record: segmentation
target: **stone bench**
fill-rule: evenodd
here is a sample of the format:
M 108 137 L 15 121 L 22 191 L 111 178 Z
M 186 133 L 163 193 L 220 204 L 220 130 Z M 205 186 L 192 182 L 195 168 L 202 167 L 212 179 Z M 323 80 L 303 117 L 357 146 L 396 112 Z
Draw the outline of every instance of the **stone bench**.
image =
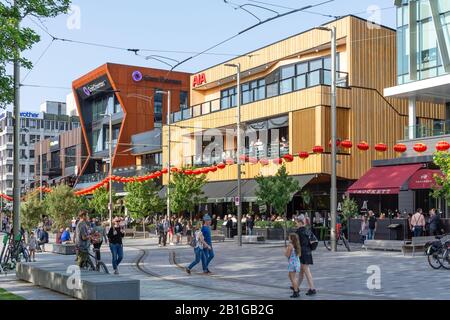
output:
M 134 229 L 130 228 L 125 228 L 124 231 L 124 235 L 125 237 L 129 236 L 134 237 L 135 231 Z
M 90 271 L 81 271 L 79 282 L 71 281 L 74 277 L 73 271 L 68 273 L 64 266 L 52 266 L 51 264 L 27 263 L 19 263 L 16 267 L 16 277 L 21 280 L 26 281 L 45 288 L 82 300 L 140 300 L 140 281 L 127 278 L 120 276 Z M 77 287 L 74 283 L 79 284 Z
M 217 242 L 224 242 L 225 240 L 225 236 L 223 235 L 212 235 L 211 238 L 212 241 Z
M 133 238 L 138 238 L 136 237 L 144 238 L 148 238 L 150 237 L 150 233 L 148 231 L 142 232 L 144 231 L 134 231 L 133 236 Z
M 76 245 L 74 244 L 59 244 L 53 243 L 55 244 L 49 244 L 51 247 L 51 252 L 54 253 L 64 255 L 75 255 L 76 253 Z
M 365 240 L 364 245 L 365 249 L 390 251 L 402 251 L 402 248 L 404 244 L 404 241 L 388 240 Z
M 261 244 L 265 243 L 265 239 L 264 236 L 256 235 L 252 236 L 242 236 L 242 243 L 245 244 Z M 235 237 L 235 241 L 239 241 L 238 237 Z
M 424 249 L 426 244 L 431 241 L 433 241 L 437 240 L 435 236 L 427 236 L 423 237 L 412 237 L 412 240 L 405 243 L 402 248 L 404 255 L 406 251 L 412 251 L 412 255 L 415 256 L 415 254 L 416 248 L 420 249 Z

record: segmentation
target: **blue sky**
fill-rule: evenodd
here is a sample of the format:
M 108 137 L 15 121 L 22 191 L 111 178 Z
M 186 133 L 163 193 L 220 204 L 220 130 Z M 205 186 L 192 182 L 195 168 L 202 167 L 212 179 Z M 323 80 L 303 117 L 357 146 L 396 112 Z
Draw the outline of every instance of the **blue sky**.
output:
M 80 15 L 75 11 L 71 14 L 42 21 L 48 31 L 56 37 L 129 48 L 199 52 L 233 35 L 257 22 L 255 18 L 242 10 L 236 10 L 222 0 L 130 0 L 126 1 L 112 0 L 73 0 L 72 4 L 78 7 Z M 48 50 L 23 83 L 43 86 L 70 87 L 72 81 L 106 62 L 110 62 L 159 68 L 167 67 L 156 61 L 148 60 L 125 51 L 55 41 Z M 181 66 L 177 71 L 195 72 L 229 59 L 234 55 L 239 55 L 277 41 L 328 21 L 333 18 L 307 13 L 300 12 L 268 23 L 249 32 L 211 51 L 225 55 L 203 55 Z M 309 10 L 323 14 L 338 15 L 355 14 L 363 18 L 371 18 L 374 14 L 366 12 L 371 5 L 381 8 L 380 14 L 381 24 L 395 28 L 395 11 L 392 0 L 334 0 L 334 1 Z M 64 101 L 70 89 L 40 88 L 22 87 L 21 110 L 38 110 L 40 103 L 46 100 Z M 37 61 L 52 39 L 27 18 L 22 25 L 32 27 L 42 36 L 41 42 L 24 54 L 33 62 Z M 300 8 L 307 5 L 319 3 L 324 0 L 261 0 L 261 1 L 292 8 Z M 142 55 L 157 54 L 162 55 L 181 61 L 193 54 L 186 54 L 157 52 L 146 53 Z M 263 19 L 269 17 L 271 13 L 258 9 L 253 10 Z M 234 4 L 258 4 L 250 0 L 229 0 Z M 269 7 L 280 12 L 287 12 L 285 8 Z M 22 80 L 26 75 L 28 70 L 22 70 Z

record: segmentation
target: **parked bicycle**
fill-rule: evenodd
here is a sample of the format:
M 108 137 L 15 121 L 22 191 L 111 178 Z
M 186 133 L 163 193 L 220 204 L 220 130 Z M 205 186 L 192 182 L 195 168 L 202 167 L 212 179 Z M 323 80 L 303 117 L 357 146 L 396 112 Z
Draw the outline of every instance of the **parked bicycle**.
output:
M 14 240 L 12 232 L 4 236 L 3 243 L 3 247 L 2 251 L 0 255 L 0 260 L 1 270 L 5 271 L 6 270 L 14 270 L 17 263 L 22 261 L 26 262 L 30 262 L 30 255 L 23 237 L 21 233 L 19 240 Z
M 337 235 L 337 239 L 336 240 L 338 249 L 339 247 L 340 246 L 345 246 L 345 247 L 349 253 L 351 251 L 349 243 L 342 229 L 340 229 L 340 231 Z M 326 248 L 327 248 L 330 252 L 332 248 L 330 236 L 330 232 L 326 232 L 325 235 L 324 244 Z
M 88 253 L 88 258 L 82 263 L 81 268 L 81 269 L 91 271 L 101 272 L 109 274 L 109 272 L 105 264 L 105 263 L 100 260 L 97 259 L 97 252 L 101 251 L 99 249 L 93 248 L 93 253 L 89 252 Z
M 450 234 L 442 237 L 436 237 L 438 240 L 430 242 L 425 246 L 425 251 L 428 257 L 427 257 L 429 265 L 434 269 L 438 269 L 442 268 L 450 270 Z

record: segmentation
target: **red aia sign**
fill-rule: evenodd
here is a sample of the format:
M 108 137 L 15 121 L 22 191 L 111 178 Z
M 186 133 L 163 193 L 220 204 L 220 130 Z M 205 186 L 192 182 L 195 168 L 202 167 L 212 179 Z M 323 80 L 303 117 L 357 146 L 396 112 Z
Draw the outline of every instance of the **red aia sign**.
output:
M 193 87 L 196 87 L 201 85 L 207 82 L 205 73 L 200 73 L 202 74 L 196 75 L 194 76 L 193 85 Z

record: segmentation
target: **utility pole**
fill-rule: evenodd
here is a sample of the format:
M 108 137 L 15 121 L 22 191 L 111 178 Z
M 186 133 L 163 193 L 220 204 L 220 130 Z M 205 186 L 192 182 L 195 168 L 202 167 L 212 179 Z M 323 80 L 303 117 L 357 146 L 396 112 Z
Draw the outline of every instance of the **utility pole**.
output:
M 167 217 L 170 222 L 170 191 L 171 169 L 171 144 L 170 146 L 171 140 L 171 123 L 170 119 L 171 113 L 171 92 L 169 89 L 167 92 L 167 116 L 168 138 L 168 166 L 167 164 L 168 173 L 167 198 Z
M 13 76 L 14 80 L 14 139 L 13 144 L 14 148 L 13 155 L 14 159 L 13 160 L 13 231 L 14 237 L 18 237 L 20 229 L 20 187 L 21 189 L 19 173 L 19 152 L 20 124 L 21 126 L 20 117 L 20 49 L 16 43 L 15 47 L 14 68 L 14 72 Z M 17 16 L 16 28 L 20 28 L 20 15 Z M 19 12 L 19 8 L 15 0 L 13 1 L 13 5 Z
M 331 226 L 330 234 L 331 246 L 333 252 L 337 251 L 336 232 L 337 208 L 337 161 L 336 130 L 337 112 L 336 101 L 337 97 L 336 64 L 337 48 L 336 27 L 332 26 L 331 28 L 325 27 L 318 27 L 317 29 L 331 32 L 331 63 L 332 61 L 331 72 L 331 179 L 330 202 Z
M 237 72 L 237 77 L 236 75 L 237 81 L 237 168 L 238 166 L 237 173 L 237 197 L 238 201 L 237 205 L 238 213 L 237 223 L 238 229 L 238 242 L 239 246 L 242 246 L 242 210 L 241 187 L 241 144 L 242 146 L 241 137 L 241 114 L 240 110 L 241 106 L 241 98 L 240 77 L 241 71 L 240 67 L 240 63 L 235 64 L 225 64 L 225 66 L 232 67 L 236 68 Z
M 43 180 L 42 176 L 43 172 L 43 167 L 42 158 L 43 160 L 42 153 L 42 140 L 40 136 L 39 147 L 40 152 L 39 171 L 40 172 L 39 175 L 40 179 L 39 183 L 40 187 L 40 202 L 42 202 L 43 198 L 43 192 L 42 188 Z
M 110 229 L 112 226 L 112 214 L 113 210 L 112 195 L 112 191 L 113 187 L 112 182 L 112 151 L 113 147 L 112 142 L 112 114 L 110 111 L 109 116 L 109 221 Z

